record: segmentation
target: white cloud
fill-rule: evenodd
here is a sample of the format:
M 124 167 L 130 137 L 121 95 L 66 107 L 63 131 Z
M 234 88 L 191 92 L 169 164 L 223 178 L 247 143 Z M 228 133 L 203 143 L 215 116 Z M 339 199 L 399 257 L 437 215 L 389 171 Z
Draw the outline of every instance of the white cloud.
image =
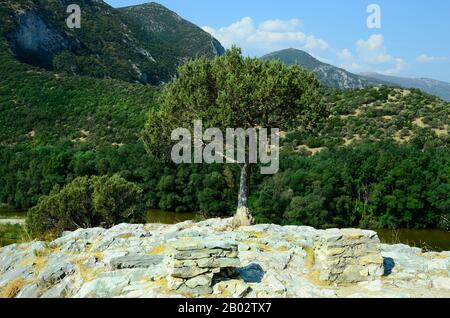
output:
M 245 17 L 240 20 L 228 26 L 217 29 L 204 25 L 203 30 L 211 34 L 216 38 L 227 48 L 236 45 L 242 48 L 247 54 L 256 55 L 266 54 L 273 51 L 292 47 L 302 49 L 323 51 L 329 49 L 328 43 L 322 39 L 318 38 L 313 35 L 308 35 L 298 30 L 302 23 L 299 19 L 283 20 L 268 20 L 261 22 L 257 27 L 252 17 Z
M 354 72 L 373 71 L 386 74 L 397 74 L 406 68 L 407 64 L 402 58 L 396 57 L 388 53 L 384 43 L 384 37 L 380 34 L 375 34 L 370 36 L 367 40 L 360 40 L 356 42 L 356 54 L 353 56 L 348 48 L 337 52 L 338 59 L 342 61 L 340 66 Z
M 366 39 L 362 39 L 356 42 L 353 50 L 346 48 L 338 50 L 330 47 L 326 41 L 313 35 L 308 35 L 298 29 L 302 26 L 302 21 L 298 19 L 282 20 L 273 19 L 264 21 L 258 24 L 250 17 L 246 17 L 227 26 L 216 29 L 205 25 L 202 29 L 211 34 L 221 42 L 225 48 L 230 48 L 233 44 L 242 48 L 245 54 L 254 55 L 263 55 L 278 50 L 289 48 L 296 48 L 305 50 L 314 56 L 318 55 L 314 53 L 323 53 L 337 57 L 338 62 L 336 63 L 329 59 L 321 59 L 329 64 L 336 64 L 343 68 L 355 73 L 364 72 L 376 72 L 393 75 L 401 72 L 409 65 L 401 58 L 389 54 L 385 46 L 383 34 L 376 34 L 372 35 Z
M 273 20 L 267 20 L 263 22 L 259 25 L 259 29 L 270 32 L 273 31 L 294 31 L 299 27 L 302 25 L 302 21 L 294 18 L 295 19 L 285 20 L 281 20 L 277 19 Z
M 351 61 L 353 58 L 353 56 L 349 49 L 343 49 L 339 51 L 338 50 L 337 55 L 340 60 L 347 61 Z
M 420 54 L 416 59 L 417 62 L 424 63 L 429 63 L 438 62 L 447 61 L 450 59 L 446 57 L 438 57 L 432 56 L 425 54 Z

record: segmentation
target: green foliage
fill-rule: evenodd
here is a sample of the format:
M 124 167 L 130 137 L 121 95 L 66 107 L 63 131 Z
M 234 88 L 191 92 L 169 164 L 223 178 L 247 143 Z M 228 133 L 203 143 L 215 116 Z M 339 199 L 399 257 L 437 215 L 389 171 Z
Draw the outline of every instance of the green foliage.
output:
M 285 224 L 300 224 L 318 227 L 346 227 L 351 226 L 377 228 L 426 228 L 440 227 L 444 229 L 448 228 L 448 213 L 450 206 L 450 152 L 447 145 L 423 144 L 414 139 L 411 144 L 398 144 L 392 141 L 364 142 L 348 147 L 336 147 L 329 150 L 325 150 L 314 156 L 303 156 L 291 151 L 285 151 L 281 157 L 282 171 L 279 175 L 268 178 L 253 195 L 251 202 L 255 217 L 261 222 L 275 222 Z
M 31 235 L 36 236 L 43 235 L 50 231 L 60 233 L 67 230 L 74 230 L 78 228 L 86 228 L 99 226 L 108 227 L 121 223 L 130 222 L 145 222 L 144 209 L 141 200 L 143 191 L 140 187 L 117 176 L 109 177 L 105 176 L 99 177 L 78 177 L 62 188 L 55 187 L 49 195 L 40 198 L 37 205 L 29 210 L 27 217 L 27 228 Z
M 331 117 L 322 122 L 306 118 L 310 110 L 293 97 L 296 90 L 316 88 L 317 84 L 310 74 L 295 67 L 286 72 L 291 80 L 286 79 L 285 67 L 275 63 L 262 64 L 252 59 L 243 59 L 235 53 L 214 62 L 203 59 L 183 66 L 178 84 L 169 84 L 158 104 L 159 89 L 105 78 L 109 77 L 135 81 L 136 71 L 130 72 L 130 47 L 119 44 L 123 37 L 116 27 L 106 30 L 117 21 L 117 15 L 95 21 L 95 12 L 87 11 L 86 29 L 68 31 L 70 36 L 82 39 L 89 51 L 75 55 L 69 51 L 60 52 L 53 61 L 56 72 L 49 72 L 18 63 L 11 57 L 7 43 L 1 38 L 0 46 L 0 201 L 12 207 L 25 209 L 35 205 L 40 197 L 49 194 L 55 185 L 62 187 L 79 177 L 117 174 L 143 188 L 143 201 L 147 207 L 160 207 L 173 211 L 199 212 L 214 216 L 230 215 L 236 201 L 237 187 L 236 168 L 228 166 L 170 166 L 148 156 L 138 136 L 145 123 L 147 111 L 152 111 L 146 131 L 146 145 L 154 141 L 153 152 L 164 147 L 160 139 L 171 131 L 171 122 L 164 122 L 158 111 L 182 115 L 173 125 L 190 125 L 194 116 L 219 127 L 240 124 L 246 128 L 245 115 L 253 120 L 274 110 L 264 108 L 265 102 L 276 110 L 268 123 L 279 124 L 277 118 L 302 119 L 295 123 L 296 128 L 309 121 L 318 124 L 308 130 L 287 130 L 289 136 L 284 140 L 281 173 L 269 178 L 256 174 L 251 175 L 252 209 L 259 221 L 327 226 L 408 227 L 440 227 L 448 230 L 450 205 L 448 130 L 450 104 L 416 90 L 409 93 L 387 87 L 340 91 L 323 89 L 321 101 L 312 112 L 329 110 Z M 111 200 L 98 200 L 98 211 L 93 212 L 91 191 L 79 179 L 67 190 L 64 209 L 81 224 L 108 222 L 130 216 L 125 205 L 131 201 L 117 202 L 119 198 L 111 194 Z M 161 62 L 161 70 L 149 65 L 149 74 L 161 74 L 157 82 L 176 68 L 170 61 L 175 55 L 178 63 L 191 53 L 178 53 L 166 48 L 171 39 L 162 34 L 159 40 L 149 40 L 146 45 L 158 47 L 155 59 Z M 43 220 L 42 231 L 60 226 L 77 227 L 64 215 L 61 225 L 42 210 L 35 215 Z M 2 36 L 11 31 L 11 7 L 1 5 L 0 10 Z M 315 156 L 307 156 L 296 149 L 301 145 L 328 147 Z M 44 1 L 6 1 L 20 11 L 26 2 L 58 6 L 58 2 Z M 277 115 L 287 102 L 296 106 L 289 115 L 300 111 L 304 116 Z M 64 22 L 50 7 L 48 19 L 59 29 Z M 60 192 L 55 192 L 41 200 L 50 208 L 59 208 L 60 202 L 50 199 Z M 104 191 L 107 197 L 116 190 L 122 192 L 120 183 L 111 182 Z M 85 198 L 80 210 L 69 199 Z M 115 216 L 105 215 L 107 211 L 117 206 Z M 209 106 L 196 113 L 191 111 L 202 105 Z M 100 78 L 73 76 L 65 73 L 87 75 Z M 148 31 L 138 35 L 142 42 Z M 237 96 L 241 103 L 231 103 Z M 256 124 L 268 124 L 258 120 Z
M 18 242 L 18 241 L 23 240 L 27 237 L 27 234 L 23 226 L 19 224 L 0 224 L 0 247 Z
M 121 14 L 123 21 L 129 26 L 132 31 L 134 36 L 139 40 L 141 45 L 155 58 L 163 74 L 176 74 L 178 66 L 187 59 L 203 56 L 210 58 L 223 54 L 224 50 L 218 41 L 211 37 L 212 36 L 195 25 L 181 18 L 160 4 L 153 2 L 141 5 L 122 8 L 118 9 Z M 168 77 L 163 79 L 168 82 Z
M 204 130 L 211 127 L 224 129 L 229 127 L 236 128 L 275 127 L 282 129 L 290 127 L 301 127 L 308 128 L 315 125 L 317 121 L 326 114 L 326 110 L 315 102 L 318 96 L 318 83 L 312 74 L 301 69 L 297 66 L 287 67 L 279 62 L 263 62 L 254 58 L 244 58 L 239 49 L 233 48 L 220 57 L 210 60 L 203 58 L 188 62 L 179 69 L 179 77 L 173 82 L 167 85 L 163 91 L 160 100 L 161 107 L 150 114 L 144 133 L 144 140 L 150 152 L 159 157 L 169 156 L 171 145 L 170 134 L 174 128 L 191 126 L 194 120 L 202 120 Z
M 322 103 L 326 104 L 331 116 L 326 120 L 319 122 L 316 128 L 309 132 L 289 132 L 284 143 L 295 148 L 302 145 L 306 145 L 311 148 L 322 147 L 331 147 L 345 143 L 356 143 L 360 140 L 394 140 L 400 143 L 407 143 L 420 136 L 427 139 L 429 143 L 449 143 L 450 104 L 439 99 L 423 93 L 417 90 L 405 90 L 383 86 L 356 90 L 338 90 L 322 89 Z
M 170 135 L 174 129 L 191 126 L 195 120 L 202 120 L 203 129 L 218 128 L 224 131 L 228 128 L 256 128 L 260 127 L 286 129 L 293 128 L 312 129 L 326 114 L 326 109 L 317 103 L 319 84 L 313 75 L 295 65 L 288 67 L 279 62 L 264 62 L 258 59 L 243 57 L 241 50 L 233 47 L 223 55 L 212 60 L 201 58 L 185 63 L 179 70 L 179 78 L 166 86 L 161 95 L 160 101 L 161 107 L 151 113 L 143 134 L 145 144 L 151 154 L 168 161 L 173 143 Z M 213 211 L 225 209 L 229 204 L 219 201 L 222 197 L 218 175 L 205 175 L 203 182 L 204 189 L 199 194 L 200 210 L 214 215 Z M 167 196 L 159 207 L 167 209 L 181 200 L 176 196 Z M 240 199 L 238 205 L 247 203 L 247 190 L 244 185 L 247 179 L 241 184 Z M 173 177 L 165 177 L 161 187 L 174 187 Z
M 20 60 L 35 66 L 42 66 L 47 69 L 62 73 L 89 76 L 99 78 L 112 78 L 132 82 L 141 82 L 156 85 L 170 80 L 176 73 L 176 69 L 184 60 L 198 56 L 212 57 L 223 50 L 220 44 L 205 31 L 182 19 L 166 8 L 155 3 L 120 9 L 116 9 L 101 1 L 78 1 L 82 14 L 82 26 L 78 29 L 69 29 L 66 25 L 67 14 L 65 9 L 71 2 L 48 0 L 2 0 L 0 35 L 0 42 L 8 35 L 8 39 L 13 38 L 17 14 L 33 12 L 49 29 L 54 37 L 58 36 L 58 44 L 50 39 L 46 46 L 54 46 L 53 48 L 41 47 L 39 52 L 15 52 Z M 40 35 L 29 29 L 29 37 L 36 38 Z
M 192 124 L 193 120 L 202 119 L 205 129 L 211 127 L 223 128 L 232 127 L 236 128 L 273 127 L 284 129 L 291 127 L 307 127 L 314 126 L 326 113 L 326 109 L 317 103 L 319 84 L 312 74 L 296 66 L 287 67 L 279 62 L 263 62 L 254 58 L 244 58 L 239 48 L 232 48 L 223 55 L 212 60 L 201 58 L 185 63 L 179 70 L 179 77 L 163 90 L 160 101 L 161 105 L 160 109 L 151 115 L 147 124 L 147 135 L 150 140 L 157 127 L 165 130 L 158 130 L 160 135 L 169 137 L 173 127 L 182 127 Z M 152 145 L 151 139 L 147 144 Z
M 216 172 L 212 172 L 212 173 L 205 175 L 202 182 L 200 186 L 200 190 L 198 193 L 198 197 L 199 207 L 202 212 L 209 216 L 229 216 L 233 210 L 233 206 L 230 202 L 230 198 L 234 198 L 233 193 L 229 188 L 228 190 L 226 185 L 224 176 Z

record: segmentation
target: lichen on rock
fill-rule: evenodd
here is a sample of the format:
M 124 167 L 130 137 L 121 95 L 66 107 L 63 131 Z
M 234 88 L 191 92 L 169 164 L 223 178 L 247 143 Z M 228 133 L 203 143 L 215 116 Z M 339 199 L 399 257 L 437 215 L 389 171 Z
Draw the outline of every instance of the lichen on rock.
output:
M 52 242 L 33 242 L 9 245 L 0 249 L 0 295 L 7 297 L 172 297 L 302 297 L 450 297 L 450 252 L 434 253 L 423 253 L 422 249 L 401 245 L 381 245 L 376 232 L 354 229 L 341 229 L 317 230 L 310 227 L 261 224 L 231 229 L 232 219 L 211 219 L 197 223 L 190 221 L 172 225 L 152 224 L 143 225 L 121 224 L 108 229 L 82 229 L 72 232 L 67 232 Z

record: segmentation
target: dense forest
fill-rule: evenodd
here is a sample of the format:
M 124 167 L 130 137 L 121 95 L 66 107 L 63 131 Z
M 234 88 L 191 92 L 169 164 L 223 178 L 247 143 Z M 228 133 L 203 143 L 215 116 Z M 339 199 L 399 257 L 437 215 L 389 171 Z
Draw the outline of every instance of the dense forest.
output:
M 450 212 L 450 155 L 448 130 L 450 118 L 450 104 L 420 91 L 381 86 L 354 90 L 338 90 L 321 87 L 321 104 L 326 106 L 329 116 L 312 130 L 286 131 L 282 140 L 281 167 L 279 174 L 264 177 L 254 168 L 250 181 L 251 193 L 250 202 L 251 210 L 258 222 L 273 222 L 281 224 L 303 224 L 317 227 L 356 226 L 375 228 L 449 228 Z M 117 175 L 136 184 L 143 190 L 142 203 L 144 207 L 180 212 L 194 212 L 206 216 L 231 216 L 235 211 L 237 194 L 239 185 L 239 168 L 232 165 L 175 165 L 162 162 L 149 155 L 141 139 L 142 131 L 150 111 L 158 108 L 160 92 L 163 88 L 111 79 L 90 77 L 46 70 L 20 63 L 12 57 L 5 41 L 0 41 L 0 183 L 0 204 L 16 209 L 29 209 L 36 205 L 42 196 L 50 194 L 55 187 L 63 187 L 78 177 L 107 176 Z
M 416 228 L 433 227 L 447 228 L 450 208 L 450 160 L 446 130 L 448 124 L 449 104 L 417 91 L 406 91 L 383 87 L 346 91 L 323 90 L 322 102 L 328 104 L 330 117 L 311 132 L 290 132 L 283 140 L 280 174 L 268 177 L 253 173 L 251 180 L 251 209 L 258 221 L 286 224 L 304 224 L 320 227 L 340 226 L 387 227 L 391 228 L 404 227 Z M 0 201 L 12 208 L 27 209 L 35 205 L 41 196 L 50 193 L 55 185 L 63 186 L 77 177 L 118 174 L 127 180 L 138 184 L 144 191 L 144 203 L 146 207 L 181 212 L 195 212 L 208 216 L 228 216 L 233 215 L 238 187 L 238 172 L 234 165 L 186 165 L 176 166 L 160 162 L 148 155 L 139 136 L 149 110 L 157 107 L 158 89 L 138 84 L 54 74 L 35 69 L 29 69 L 18 63 L 2 64 L 1 100 L 0 193 Z

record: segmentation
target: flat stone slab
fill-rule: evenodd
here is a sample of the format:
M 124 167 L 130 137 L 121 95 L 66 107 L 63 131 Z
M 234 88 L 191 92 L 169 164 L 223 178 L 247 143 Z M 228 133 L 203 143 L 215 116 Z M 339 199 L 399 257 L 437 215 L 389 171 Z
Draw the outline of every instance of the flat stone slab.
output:
M 164 258 L 164 255 L 129 255 L 127 256 L 119 257 L 111 259 L 110 263 L 113 269 L 121 269 L 142 268 L 146 268 L 157 265 L 163 262 Z
M 52 242 L 34 242 L 14 244 L 0 248 L 0 288 L 17 286 L 13 296 L 22 298 L 31 297 L 196 297 L 200 296 L 264 298 L 279 297 L 390 297 L 394 296 L 417 297 L 450 297 L 450 252 L 435 253 L 424 253 L 421 249 L 402 245 L 389 245 L 381 244 L 375 232 L 356 229 L 342 229 L 318 230 L 308 227 L 269 225 L 257 225 L 238 229 L 224 228 L 225 220 L 215 219 L 197 223 L 188 222 L 172 225 L 152 224 L 148 225 L 122 224 L 109 229 L 82 229 L 67 233 Z

